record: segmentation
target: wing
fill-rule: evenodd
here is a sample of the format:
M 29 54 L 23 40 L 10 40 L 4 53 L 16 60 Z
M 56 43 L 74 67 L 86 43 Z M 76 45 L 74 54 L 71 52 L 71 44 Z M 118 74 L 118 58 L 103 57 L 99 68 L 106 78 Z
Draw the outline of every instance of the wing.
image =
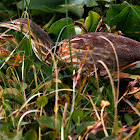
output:
M 113 68 L 115 65 L 115 54 L 111 45 L 108 41 L 102 38 L 103 37 L 107 39 L 112 42 L 113 46 L 115 49 L 116 50 L 119 61 L 119 66 L 122 67 L 123 67 L 136 61 L 140 60 L 140 42 L 135 41 L 131 39 L 118 35 L 117 35 L 110 33 L 96 32 L 98 33 L 91 33 L 76 35 L 71 37 L 69 42 L 68 39 L 66 39 L 61 42 L 62 46 L 60 50 L 59 56 L 68 63 L 70 63 L 71 62 L 70 57 L 70 53 L 73 59 L 73 63 L 75 64 L 80 62 L 84 62 L 85 66 L 87 67 L 89 71 L 93 71 L 93 64 L 97 62 L 97 60 L 101 60 L 106 63 L 109 68 Z M 97 68 L 98 66 L 101 70 L 102 69 L 104 68 L 99 64 L 97 64 Z

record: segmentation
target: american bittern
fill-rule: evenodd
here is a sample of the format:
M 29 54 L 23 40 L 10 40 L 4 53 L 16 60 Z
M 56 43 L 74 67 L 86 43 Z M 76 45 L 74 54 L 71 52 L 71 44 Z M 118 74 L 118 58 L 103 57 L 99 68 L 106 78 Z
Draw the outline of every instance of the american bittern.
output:
M 77 64 L 84 63 L 85 68 L 90 72 L 94 71 L 94 64 L 102 71 L 104 70 L 103 66 L 100 65 L 102 64 L 97 63 L 98 60 L 102 60 L 108 67 L 109 68 L 113 68 L 115 62 L 115 58 L 114 51 L 111 44 L 106 40 L 101 37 L 103 37 L 107 39 L 112 42 L 113 45 L 117 54 L 119 62 L 119 68 L 122 69 L 126 67 L 136 61 L 140 61 L 140 42 L 118 35 L 110 33 L 97 32 L 95 33 L 90 33 L 75 35 L 71 37 L 70 36 L 70 40 L 66 39 L 60 42 L 57 47 L 56 50 L 56 54 L 69 65 L 71 62 L 71 56 L 72 58 L 74 68 Z M 23 18 L 24 19 L 17 19 L 13 21 L 11 21 L 5 22 L 0 24 L 0 27 L 4 27 L 13 29 L 18 31 L 22 31 L 22 33 L 27 34 L 25 35 L 29 34 L 29 26 L 27 25 L 30 25 L 30 32 L 31 36 L 35 43 L 33 49 L 38 58 L 41 58 L 42 55 L 42 61 L 46 61 L 50 59 L 50 55 L 46 55 L 52 50 L 53 47 L 52 42 L 49 36 L 36 24 L 29 20 L 29 23 L 27 19 Z M 70 56 L 70 52 L 71 50 L 71 54 Z

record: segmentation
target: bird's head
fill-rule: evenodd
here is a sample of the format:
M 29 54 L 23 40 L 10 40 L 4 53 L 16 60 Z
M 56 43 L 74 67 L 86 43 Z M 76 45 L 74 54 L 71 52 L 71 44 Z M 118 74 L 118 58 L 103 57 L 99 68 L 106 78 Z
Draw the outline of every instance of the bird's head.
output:
M 34 43 L 34 45 L 32 45 L 34 51 L 36 55 L 39 59 L 45 59 L 47 53 L 51 51 L 52 47 L 52 41 L 48 34 L 46 34 L 46 32 L 40 27 L 35 23 L 30 20 L 26 18 L 20 18 L 12 21 L 8 21 L 1 23 L 0 22 L 0 27 L 3 27 L 15 30 L 15 31 L 19 31 L 23 33 L 28 39 L 29 37 L 29 33 L 31 36 L 31 38 Z M 40 57 L 43 56 L 42 58 Z
M 0 23 L 0 27 L 3 27 L 15 30 L 16 31 L 21 31 L 21 24 L 20 19 L 15 19 L 17 20 L 2 22 L 4 23 Z

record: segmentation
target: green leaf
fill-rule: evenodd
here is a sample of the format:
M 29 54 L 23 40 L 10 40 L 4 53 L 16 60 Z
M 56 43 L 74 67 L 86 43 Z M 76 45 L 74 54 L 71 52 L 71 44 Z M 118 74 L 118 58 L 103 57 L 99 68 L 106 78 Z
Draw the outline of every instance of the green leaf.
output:
M 25 83 L 20 84 L 22 83 L 16 83 L 15 86 L 19 91 L 23 91 L 24 88 L 24 90 L 27 89 L 27 84 Z
M 67 0 L 67 3 L 72 4 L 73 2 L 73 4 L 77 3 L 78 4 L 82 4 L 84 0 Z
M 13 124 L 11 120 L 7 121 L 9 122 L 4 122 L 3 124 L 1 120 L 0 125 L 0 131 L 6 134 L 11 134 L 10 133 L 9 131 L 13 129 Z M 15 134 L 17 133 L 13 133 L 13 136 L 17 135 Z M 8 136 L 9 136 L 10 135 L 8 135 Z
M 83 6 L 80 4 L 68 4 L 66 5 L 62 5 L 62 7 L 64 7 L 68 9 L 68 11 L 72 12 L 74 14 L 78 17 L 81 18 L 84 11 Z
M 75 123 L 78 123 L 83 116 L 84 114 L 85 113 L 81 110 L 76 110 L 78 111 L 74 111 L 72 115 L 72 118 Z
M 59 131 L 60 133 L 62 120 L 61 116 L 58 115 L 57 117 L 57 121 L 56 123 L 55 117 L 51 116 L 53 117 L 43 116 L 41 117 L 37 119 L 37 120 L 39 124 L 42 128 L 42 131 L 45 125 L 46 127 L 52 129 L 56 131 L 56 129 L 58 133 Z
M 127 123 L 127 125 L 131 126 L 132 125 L 134 121 L 132 117 L 128 114 L 124 114 L 124 118 Z
M 41 96 L 39 97 L 38 97 L 36 102 L 36 106 L 40 108 L 45 106 L 48 102 L 48 98 L 45 96 Z
M 20 130 L 16 135 L 13 139 L 12 137 L 12 140 L 23 140 L 22 134 L 22 130 Z
M 56 140 L 57 139 L 57 135 L 56 131 L 50 131 L 44 135 L 44 140 Z
M 116 30 L 119 30 L 127 36 L 133 38 L 138 38 L 136 39 L 140 40 L 140 6 L 129 6 L 127 5 L 123 6 L 125 5 L 121 6 L 115 5 L 111 7 L 110 6 L 110 11 L 108 11 L 107 16 L 108 19 L 110 19 L 112 20 L 108 20 L 108 23 L 111 22 L 110 23 L 109 27 L 110 26 L 116 25 Z M 116 11 L 115 13 L 115 8 L 116 9 L 119 9 L 117 10 Z M 112 12 L 112 13 L 110 12 L 111 10 Z
M 121 12 L 126 6 L 127 5 L 122 5 L 116 4 L 114 5 L 109 7 L 109 8 L 106 14 L 106 22 L 109 26 L 110 25 L 110 21 L 115 18 L 115 16 Z
M 90 11 L 88 14 L 88 16 L 85 21 L 85 25 L 89 32 L 95 32 L 96 28 L 98 24 L 99 18 L 100 20 L 100 15 L 97 13 L 93 11 Z
M 5 88 L 4 90 L 4 94 L 11 94 L 15 95 L 19 94 L 19 91 L 15 88 Z
M 52 14 L 60 12 L 58 13 L 64 13 L 66 12 L 66 8 L 61 6 L 64 5 L 65 5 L 65 0 L 39 0 L 41 1 L 36 0 L 32 0 L 28 2 L 25 0 L 23 2 L 23 0 L 19 2 L 18 1 L 17 7 L 20 9 L 25 8 L 29 8 L 33 10 L 37 10 L 37 12 L 34 11 L 35 14 L 38 14 L 39 12 L 40 11 L 47 12 Z M 82 4 L 84 0 L 68 0 L 67 3 L 69 5 L 74 4 L 75 6 L 82 7 Z M 71 9 L 73 9 L 73 7 L 69 7 L 70 9 L 68 10 L 72 11 L 71 10 L 74 12 L 71 12 L 75 14 L 77 12 L 75 12 Z M 79 9 L 77 11 L 77 9 L 75 10 L 79 13 L 82 9 L 77 8 Z M 23 5 L 24 2 L 24 7 Z
M 6 133 L 6 136 L 5 134 L 1 135 L 4 137 L 1 139 L 6 140 L 24 140 L 22 136 L 22 132 L 23 133 L 21 129 L 20 131 L 16 133 L 15 131 L 14 133 L 10 132 Z M 10 128 L 8 127 L 7 127 L 8 129 Z M 12 128 L 11 130 L 13 130 Z M 3 132 L 3 131 L 2 130 L 2 132 Z
M 7 5 L 5 5 L 4 1 L 0 2 L 0 16 L 1 18 L 6 19 L 9 16 L 9 11 L 11 16 L 14 16 L 17 13 L 14 11 L 9 9 L 9 8 L 7 12 L 7 7 L 4 7 L 8 5 L 8 6 L 10 6 L 10 7 L 14 5 L 12 5 L 12 2 L 9 1 L 5 1 L 7 3 Z M 8 3 L 7 3 L 8 2 Z
M 118 136 L 114 135 L 111 135 L 113 136 L 109 136 L 102 139 L 104 140 L 113 140 Z
M 52 0 L 54 1 L 50 0 L 45 1 L 47 0 L 39 0 L 41 1 L 36 0 L 32 0 L 27 2 L 26 0 L 22 1 L 24 0 L 20 1 L 17 5 L 18 8 L 20 9 L 24 8 L 28 8 L 33 9 L 39 11 L 39 10 L 41 11 L 48 12 L 53 14 L 54 13 L 60 12 L 61 13 L 65 13 L 65 8 L 59 6 L 62 5 L 66 2 L 63 0 Z M 23 5 L 24 2 L 24 7 Z
M 55 7 L 57 8 L 50 8 L 46 6 L 42 6 L 45 12 L 52 13 L 59 13 L 57 12 L 61 13 L 65 13 L 66 11 L 66 9 L 65 8 L 60 6 L 59 8 Z
M 81 124 L 77 126 L 77 132 L 79 136 L 83 131 L 85 131 L 86 130 L 88 125 L 92 125 L 96 122 L 90 121 L 86 122 L 80 123 Z
M 28 130 L 24 137 L 25 140 L 32 140 L 35 139 L 33 140 L 38 140 L 38 137 L 36 131 L 33 129 L 29 130 Z
M 38 123 L 41 125 L 43 125 L 47 127 L 55 130 L 55 120 L 53 118 L 45 116 L 42 117 L 37 119 Z
M 85 0 L 85 5 L 88 7 L 98 6 L 98 3 L 96 1 L 92 0 Z
M 16 88 L 5 88 L 3 92 L 4 94 L 3 95 L 4 99 L 8 99 L 16 102 L 20 104 L 23 104 L 24 102 L 24 98 L 19 92 Z
M 75 35 L 74 25 L 73 24 L 73 20 L 70 18 L 63 18 L 59 20 L 52 24 L 50 28 L 49 33 L 52 33 L 58 37 L 59 33 L 63 32 L 62 33 L 61 36 L 61 40 L 66 39 L 64 38 L 69 38 L 70 36 Z

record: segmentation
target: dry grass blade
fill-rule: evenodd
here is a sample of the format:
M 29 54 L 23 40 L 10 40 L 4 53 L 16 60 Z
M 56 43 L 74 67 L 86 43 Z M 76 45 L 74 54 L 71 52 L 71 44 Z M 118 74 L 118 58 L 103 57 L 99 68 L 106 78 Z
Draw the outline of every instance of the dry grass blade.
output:
M 123 67 L 122 69 L 121 67 L 121 71 L 122 71 L 126 69 L 134 66 L 140 62 L 140 61 L 136 61 L 132 63 L 127 65 L 128 66 Z
M 130 95 L 138 93 L 140 91 L 140 87 L 138 88 L 137 88 L 132 92 L 127 93 L 127 95 Z
M 135 131 L 139 126 L 140 128 L 140 123 L 139 123 L 134 127 L 133 127 L 129 134 L 124 138 L 123 139 L 123 140 L 127 140 Z
M 6 33 L 10 31 L 12 29 L 7 29 L 6 31 L 1 34 L 0 35 L 0 39 L 2 39 L 6 40 L 10 42 L 12 42 L 17 46 L 19 46 L 18 42 L 16 40 L 13 35 L 7 35 Z M 1 24 L 0 26 L 1 28 Z M 5 25 L 5 27 L 6 27 L 6 26 Z M 7 26 L 7 28 L 8 28 L 8 27 Z
M 95 32 L 99 31 L 99 30 L 102 25 L 103 20 L 103 16 L 102 16 L 96 28 Z
M 116 101 L 116 94 L 113 80 L 110 72 L 107 66 L 103 61 L 99 60 L 97 62 L 102 64 L 102 65 L 105 69 L 107 73 L 110 80 L 110 81 L 112 88 L 113 95 L 114 99 L 114 105 Z
M 118 103 L 124 98 L 122 97 L 125 97 L 127 95 L 131 95 L 136 93 L 140 91 L 140 88 L 134 88 L 135 85 L 140 82 L 140 78 L 139 77 L 133 81 L 129 82 L 128 87 L 127 85 L 127 90 L 125 92 L 121 98 L 120 96 L 120 100 L 119 98 Z M 133 91 L 129 92 L 129 90 L 132 90 L 133 88 Z
M 97 118 L 99 119 L 97 120 L 101 120 L 101 119 L 96 108 L 96 107 L 91 98 L 89 95 L 86 95 L 90 100 L 94 110 Z
M 20 117 L 17 128 L 17 132 L 19 132 L 20 125 L 23 118 L 28 114 L 34 112 L 40 112 L 40 110 L 30 110 L 26 112 Z
M 124 98 L 122 99 L 134 110 L 139 117 L 140 117 L 140 113 L 134 106 L 131 102 Z
M 0 70 L 5 66 L 6 62 L 10 61 L 9 60 L 15 51 L 17 49 L 15 48 L 10 54 L 8 58 L 7 57 L 5 61 L 0 68 Z
M 0 37 L 1 39 L 4 35 L 4 37 L 8 35 L 5 34 L 11 30 L 10 28 L 8 29 L 4 32 L 1 34 L 0 33 Z M 0 27 L 4 27 L 2 26 L 0 26 Z M 5 25 L 5 27 L 6 27 L 6 26 Z
M 75 87 L 79 88 L 81 85 L 81 73 L 84 65 L 82 63 L 82 65 L 77 72 L 73 74 L 73 80 Z
M 64 140 L 64 135 L 65 121 L 67 112 L 68 104 L 69 103 L 65 103 L 63 114 L 63 117 L 61 129 L 61 140 Z
M 98 132 L 103 130 L 102 125 L 102 124 L 101 120 L 99 120 L 93 125 L 88 126 L 86 131 L 84 135 L 82 136 L 81 140 L 84 140 L 86 136 L 90 133 L 93 133 L 94 135 L 98 133 Z M 105 113 L 103 117 L 103 120 L 106 121 L 107 121 L 107 113 Z
M 73 21 L 74 26 L 75 25 L 78 25 L 82 30 L 83 32 L 88 33 L 88 31 L 84 24 L 84 23 L 76 21 Z
M 136 84 L 140 82 L 140 77 L 139 77 L 133 81 L 129 82 L 128 87 L 127 85 L 127 89 L 132 89 Z
M 71 116 L 74 110 L 75 100 L 75 89 L 76 85 L 74 84 L 76 84 L 76 80 L 73 80 L 73 94 L 72 101 L 71 114 Z M 73 72 L 73 75 L 75 75 L 75 69 Z
M 107 73 L 110 80 L 111 85 L 113 94 L 114 104 L 115 111 L 114 116 L 114 124 L 117 128 L 118 125 L 116 124 L 117 122 L 117 101 L 116 97 L 117 99 L 116 95 L 115 88 L 113 80 L 111 76 L 111 73 L 110 73 L 108 68 L 104 62 L 100 60 L 96 61 L 102 64 L 102 65 L 105 69 Z M 114 130 L 113 129 L 113 131 L 114 131 Z M 117 132 L 116 131 L 116 133 L 117 133 Z
M 117 66 L 117 70 L 118 82 L 117 89 L 116 100 L 118 100 L 119 94 L 119 75 L 120 71 L 119 66 L 119 62 L 117 53 L 113 44 L 110 40 L 103 36 L 99 36 L 108 42 L 111 46 L 114 52 L 115 57 Z M 117 104 L 117 101 L 116 102 Z
M 101 108 L 102 106 L 101 113 L 101 120 L 103 128 L 104 133 L 106 137 L 109 136 L 107 131 L 105 127 L 104 119 L 103 118 L 103 114 L 105 107 L 109 106 L 111 104 L 107 101 L 102 100 L 101 103 Z
M 113 92 L 114 101 L 115 109 L 114 120 L 114 124 L 117 128 L 118 127 L 117 120 L 117 105 L 119 94 L 119 75 L 120 71 L 119 66 L 119 62 L 118 58 L 117 53 L 113 44 L 110 40 L 103 36 L 99 36 L 108 42 L 111 46 L 114 52 L 116 62 L 117 66 L 117 73 L 118 79 L 117 92 L 115 92 L 115 90 L 114 86 L 113 81 L 109 72 L 107 72 L 110 76 L 111 83 Z M 117 134 L 117 131 L 116 132 Z
M 16 116 L 18 116 L 22 109 L 27 106 L 28 102 L 30 101 L 37 96 L 42 94 L 44 93 L 38 93 L 34 95 L 29 98 L 21 107 L 17 113 Z
M 101 95 L 101 91 L 99 85 L 99 81 L 97 71 L 96 65 L 94 63 L 94 67 L 95 77 L 97 83 L 97 87 Z

